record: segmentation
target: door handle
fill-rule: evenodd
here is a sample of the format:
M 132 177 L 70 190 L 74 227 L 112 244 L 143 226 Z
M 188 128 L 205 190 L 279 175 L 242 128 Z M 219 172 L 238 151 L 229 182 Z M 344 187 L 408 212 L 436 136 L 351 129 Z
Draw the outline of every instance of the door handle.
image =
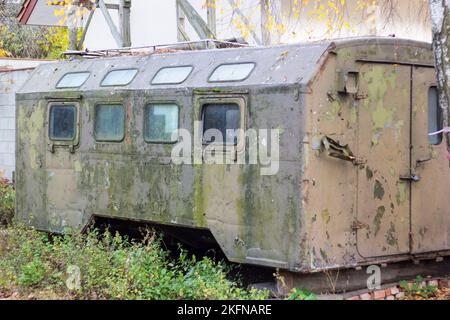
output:
M 400 176 L 400 180 L 403 181 L 418 182 L 422 179 L 418 176 L 416 175 L 409 175 L 405 176 Z

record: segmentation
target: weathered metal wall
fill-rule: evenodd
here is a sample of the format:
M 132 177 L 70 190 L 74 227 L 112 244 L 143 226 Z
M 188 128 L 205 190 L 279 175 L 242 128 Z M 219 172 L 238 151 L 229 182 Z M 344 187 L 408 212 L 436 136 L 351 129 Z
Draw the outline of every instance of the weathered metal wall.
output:
M 18 218 L 39 229 L 61 232 L 67 227 L 83 227 L 93 215 L 190 227 L 209 229 L 229 259 L 233 261 L 307 272 L 386 261 L 410 259 L 418 253 L 440 254 L 449 249 L 450 227 L 445 192 L 436 192 L 431 201 L 427 194 L 436 180 L 445 189 L 449 180 L 445 146 L 428 146 L 425 90 L 434 83 L 432 51 L 429 45 L 393 39 L 359 39 L 348 41 L 308 46 L 221 50 L 127 58 L 84 60 L 39 68 L 18 96 L 18 161 L 17 166 Z M 245 103 L 246 129 L 280 129 L 280 171 L 274 176 L 260 176 L 260 165 L 174 165 L 171 161 L 172 145 L 146 144 L 143 138 L 144 106 L 149 103 L 174 102 L 180 107 L 180 127 L 193 132 L 194 120 L 201 120 L 201 103 L 202 99 L 242 99 Z M 79 103 L 80 121 L 80 140 L 73 153 L 67 148 L 49 148 L 48 127 L 49 104 L 53 101 Z M 101 143 L 94 140 L 95 105 L 103 103 L 121 103 L 126 109 L 126 133 L 124 141 L 119 143 Z M 204 81 L 217 64 L 232 61 L 256 61 L 256 71 L 244 82 L 221 85 Z M 184 85 L 156 87 L 149 85 L 149 79 L 161 66 L 195 63 L 196 69 Z M 136 66 L 141 72 L 127 88 L 101 88 L 98 82 L 109 69 Z M 65 72 L 91 70 L 93 75 L 79 90 L 57 90 L 55 84 Z M 325 145 L 334 141 L 342 151 L 341 158 L 331 157 Z M 404 180 L 416 174 L 424 178 L 420 182 Z M 347 77 L 341 78 L 342 72 L 350 73 Z

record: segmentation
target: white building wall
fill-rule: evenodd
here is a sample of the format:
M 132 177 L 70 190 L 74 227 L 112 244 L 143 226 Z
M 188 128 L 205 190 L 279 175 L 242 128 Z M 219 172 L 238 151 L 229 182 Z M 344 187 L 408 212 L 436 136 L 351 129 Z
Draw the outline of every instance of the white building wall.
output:
M 0 58 L 0 178 L 4 177 L 11 180 L 15 166 L 15 94 L 28 78 L 34 67 L 43 62 L 38 60 L 4 59 Z
M 346 4 L 350 11 L 345 13 L 348 21 L 348 27 L 330 32 L 325 18 L 319 18 L 314 14 L 316 7 L 322 5 L 327 6 L 328 0 L 309 1 L 308 5 L 304 5 L 298 15 L 294 14 L 293 3 L 304 3 L 303 1 L 285 0 L 272 0 L 273 13 L 284 26 L 284 30 L 280 33 L 275 26 L 272 32 L 272 42 L 277 43 L 288 43 L 320 40 L 334 38 L 371 35 L 384 36 L 395 34 L 397 37 L 431 42 L 431 28 L 427 7 L 422 0 L 397 1 L 397 9 L 390 13 L 382 8 L 375 6 L 369 10 L 369 16 L 362 17 L 362 12 L 356 9 L 360 0 L 346 0 Z M 177 28 L 175 0 L 132 0 L 131 15 L 131 33 L 133 46 L 142 46 L 155 44 L 172 43 L 177 41 Z M 261 39 L 261 15 L 260 0 L 217 0 L 217 34 L 219 39 L 245 36 L 250 43 L 255 43 L 250 31 L 255 32 Z M 100 10 L 96 11 L 84 45 L 91 50 L 117 47 Z M 205 0 L 189 0 L 206 22 L 206 13 Z M 243 21 L 232 7 L 229 2 L 239 3 L 238 8 L 249 21 L 249 26 L 243 27 Z M 192 40 L 198 39 L 192 27 L 186 21 L 186 30 Z M 117 23 L 117 12 L 110 10 L 113 20 Z M 117 3 L 117 0 L 106 0 L 111 3 Z

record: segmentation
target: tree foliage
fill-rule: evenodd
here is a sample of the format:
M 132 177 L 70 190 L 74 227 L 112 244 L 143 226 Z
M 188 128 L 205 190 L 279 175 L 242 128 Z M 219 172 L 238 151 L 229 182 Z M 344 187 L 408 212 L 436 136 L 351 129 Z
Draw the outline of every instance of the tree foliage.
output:
M 62 28 L 33 26 L 24 26 L 19 23 L 17 17 L 21 5 L 8 3 L 6 0 L 0 0 L 0 56 L 19 58 L 48 58 L 52 59 L 61 58 L 62 52 L 66 51 L 68 47 L 68 32 L 66 28 Z

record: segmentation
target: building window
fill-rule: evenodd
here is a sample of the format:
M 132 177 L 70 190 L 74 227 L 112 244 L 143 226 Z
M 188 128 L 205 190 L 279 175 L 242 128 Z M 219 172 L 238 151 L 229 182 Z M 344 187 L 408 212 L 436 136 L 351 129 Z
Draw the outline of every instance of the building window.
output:
M 179 109 L 177 105 L 173 104 L 151 104 L 146 107 L 144 128 L 145 132 L 144 137 L 145 141 L 151 143 L 173 143 L 178 140 L 176 135 L 173 134 L 177 132 L 179 123 Z
M 137 69 L 121 69 L 119 70 L 113 70 L 108 73 L 104 78 L 101 83 L 101 86 L 124 86 L 130 84 L 136 75 L 138 71 Z
M 50 109 L 49 134 L 50 140 L 63 141 L 71 141 L 75 139 L 76 132 L 77 114 L 77 108 L 73 105 L 53 105 Z
M 112 142 L 119 142 L 123 140 L 125 135 L 125 113 L 124 109 L 122 105 L 97 105 L 95 111 L 95 138 L 97 141 Z
M 443 123 L 442 110 L 439 104 L 439 96 L 438 92 L 437 87 L 430 87 L 428 95 L 428 129 L 429 133 L 437 132 L 443 129 Z M 437 135 L 429 136 L 429 143 L 433 145 L 440 145 L 443 139 L 443 133 Z
M 56 86 L 56 88 L 60 89 L 63 88 L 78 88 L 84 84 L 90 76 L 90 72 L 76 72 L 72 73 L 68 73 L 63 76 L 58 82 Z
M 237 144 L 238 134 L 237 130 L 240 129 L 240 125 L 241 121 L 240 116 L 240 109 L 238 105 L 233 103 L 227 104 L 210 104 L 204 105 L 202 118 L 203 120 L 203 141 L 208 144 L 212 143 L 227 144 Z
M 209 79 L 210 82 L 222 82 L 243 81 L 248 77 L 255 67 L 255 63 L 240 63 L 238 64 L 224 64 L 217 67 L 211 75 Z
M 182 66 L 178 67 L 166 67 L 159 70 L 153 79 L 152 82 L 153 85 L 170 84 L 180 84 L 184 82 L 188 77 L 193 70 L 193 66 Z

